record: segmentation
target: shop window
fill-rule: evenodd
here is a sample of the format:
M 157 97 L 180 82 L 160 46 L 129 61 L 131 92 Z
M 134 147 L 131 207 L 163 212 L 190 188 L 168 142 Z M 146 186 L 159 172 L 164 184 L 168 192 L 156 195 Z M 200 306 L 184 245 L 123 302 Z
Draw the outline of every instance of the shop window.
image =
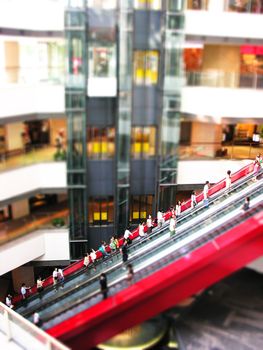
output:
M 262 13 L 263 11 L 263 5 L 262 1 L 256 0 L 238 0 L 240 1 L 234 0 L 226 0 L 225 3 L 225 7 L 226 11 L 240 12 L 255 13 Z
M 111 127 L 101 128 L 93 127 L 89 127 L 87 131 L 87 153 L 89 159 L 110 159 L 114 157 L 115 147 L 115 129 Z
M 132 157 L 136 159 L 144 158 L 145 159 L 150 158 L 155 156 L 156 131 L 156 127 L 150 126 L 152 127 L 133 127 L 132 130 L 132 138 L 131 142 L 132 142 L 131 146 L 132 152 Z
M 144 9 L 153 10 L 160 10 L 161 8 L 161 0 L 134 0 L 134 8 L 138 10 L 146 10 Z
M 51 208 L 48 206 L 51 206 L 57 203 L 57 195 L 55 194 L 37 194 L 36 196 L 29 198 L 29 203 L 30 213 L 32 213 L 38 211 L 48 210 Z
M 135 222 L 146 221 L 148 214 L 152 215 L 153 207 L 153 200 L 154 196 L 152 195 L 142 195 L 138 196 L 131 196 L 131 204 L 130 221 Z
M 111 197 L 102 198 L 98 198 L 92 197 L 91 196 L 88 205 L 88 220 L 90 225 L 105 225 L 112 224 L 114 219 L 114 208 L 113 197 L 109 196 Z
M 193 10 L 207 10 L 208 6 L 208 0 L 188 0 L 187 3 L 187 8 Z
M 101 46 L 93 46 L 89 47 L 89 76 L 92 77 L 104 77 L 108 78 L 111 77 L 115 77 L 116 73 L 116 48 L 114 45 L 109 47 Z
M 12 219 L 12 216 L 11 205 L 6 206 L 2 207 L 0 209 L 0 223 L 7 221 Z
M 158 82 L 158 70 L 159 52 L 157 51 L 135 51 L 134 56 L 134 83 L 137 85 L 156 85 Z

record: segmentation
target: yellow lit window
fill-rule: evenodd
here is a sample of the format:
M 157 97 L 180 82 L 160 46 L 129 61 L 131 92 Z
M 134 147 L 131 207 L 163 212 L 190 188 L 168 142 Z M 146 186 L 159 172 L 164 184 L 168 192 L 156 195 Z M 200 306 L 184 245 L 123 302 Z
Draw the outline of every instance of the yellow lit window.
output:
M 159 52 L 157 51 L 152 50 L 150 51 L 135 51 L 134 56 L 134 81 L 136 85 L 156 85 L 158 81 L 158 72 Z

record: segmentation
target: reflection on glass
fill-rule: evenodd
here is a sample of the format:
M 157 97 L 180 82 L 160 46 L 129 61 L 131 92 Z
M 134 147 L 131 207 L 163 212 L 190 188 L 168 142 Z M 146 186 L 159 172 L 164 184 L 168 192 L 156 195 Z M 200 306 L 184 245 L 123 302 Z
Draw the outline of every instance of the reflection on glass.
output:
M 114 157 L 115 147 L 115 129 L 111 127 L 102 128 L 92 127 L 87 128 L 87 153 L 89 159 L 110 159 Z
M 156 85 L 158 81 L 158 69 L 159 53 L 160 52 L 156 51 L 151 50 L 153 51 L 135 51 L 134 54 L 134 83 L 137 85 Z
M 148 158 L 155 156 L 156 131 L 156 127 L 133 127 L 132 130 L 132 142 L 131 146 L 132 152 L 132 157 L 136 159 L 141 158 L 147 159 Z
M 113 221 L 114 215 L 113 217 L 114 209 L 113 198 L 111 195 L 110 197 L 102 198 L 98 198 L 90 197 L 88 204 L 88 221 L 90 225 L 105 225 L 113 223 Z
M 134 0 L 134 8 L 138 10 L 142 10 L 146 9 L 151 10 L 160 10 L 161 8 L 161 0 Z

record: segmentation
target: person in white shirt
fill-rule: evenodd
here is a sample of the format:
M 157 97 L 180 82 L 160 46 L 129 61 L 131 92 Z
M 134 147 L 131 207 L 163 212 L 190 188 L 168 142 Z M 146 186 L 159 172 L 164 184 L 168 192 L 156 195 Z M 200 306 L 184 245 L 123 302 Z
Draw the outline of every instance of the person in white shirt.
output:
M 144 237 L 145 235 L 144 229 L 145 225 L 144 222 L 141 222 L 139 225 L 139 235 L 140 237 Z
M 125 240 L 129 243 L 127 244 L 131 243 L 131 236 L 132 234 L 130 230 L 129 231 L 129 227 L 127 227 L 125 231 L 123 236 Z
M 226 192 L 229 192 L 231 185 L 231 171 L 229 170 L 227 171 L 226 182 Z
M 176 220 L 174 216 L 172 216 L 170 220 L 169 226 L 170 234 L 171 236 L 175 234 Z
M 60 267 L 58 270 L 58 281 L 62 283 L 63 285 L 64 281 L 64 276 L 63 271 Z
M 91 249 L 90 254 L 91 261 L 93 265 L 93 269 L 96 270 L 95 264 L 96 266 L 96 261 L 97 257 L 96 252 L 94 249 Z
M 14 306 L 12 303 L 12 297 L 9 293 L 6 297 L 6 301 L 5 302 L 8 307 L 12 309 Z
M 164 222 L 163 213 L 160 209 L 157 214 L 157 219 L 158 227 L 162 227 L 162 226 Z
M 176 217 L 179 217 L 181 213 L 181 202 L 179 201 L 177 201 L 176 208 L 175 209 Z
M 38 312 L 35 312 L 33 315 L 33 322 L 35 325 L 40 327 L 42 324 L 42 320 L 41 322 L 40 316 Z
M 147 220 L 146 222 L 147 230 L 147 234 L 150 234 L 152 231 L 153 223 L 151 215 L 149 215 Z
M 209 205 L 209 199 L 208 201 L 209 195 L 209 189 L 210 185 L 209 181 L 206 181 L 205 185 L 204 186 L 203 192 L 204 200 L 204 206 L 207 208 Z
M 86 252 L 84 259 L 83 264 L 85 267 L 85 269 L 87 269 L 90 262 L 89 257 L 89 256 Z
M 43 287 L 44 279 L 43 281 L 40 275 L 37 280 L 37 289 L 38 293 L 41 293 L 42 292 L 44 288 Z
M 21 291 L 22 298 L 25 299 L 26 298 L 27 290 L 30 290 L 31 287 L 26 287 L 25 283 L 22 283 L 20 291 Z
M 193 208 L 197 205 L 196 196 L 196 192 L 194 191 L 192 191 L 191 198 L 191 208 Z
M 56 286 L 58 281 L 58 270 L 59 269 L 55 268 L 52 274 L 53 280 L 53 286 Z

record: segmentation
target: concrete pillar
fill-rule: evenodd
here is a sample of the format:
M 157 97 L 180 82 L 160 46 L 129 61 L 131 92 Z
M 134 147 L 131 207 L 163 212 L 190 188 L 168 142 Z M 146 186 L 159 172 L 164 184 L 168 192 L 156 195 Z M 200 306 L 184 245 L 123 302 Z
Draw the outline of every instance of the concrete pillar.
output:
M 6 147 L 7 151 L 22 150 L 23 150 L 23 142 L 21 134 L 23 133 L 24 129 L 24 124 L 22 123 L 10 123 L 5 125 L 6 145 Z
M 5 66 L 7 75 L 6 75 L 8 84 L 9 83 L 16 83 L 18 82 L 19 72 L 19 64 L 20 66 L 19 59 L 19 43 L 14 41 L 6 41 L 5 44 Z
M 32 286 L 36 283 L 35 282 L 34 270 L 32 266 L 22 266 L 12 271 L 12 275 L 14 290 L 19 293 L 22 283 L 25 283 L 27 287 L 28 286 Z
M 17 219 L 27 215 L 29 214 L 29 204 L 28 199 L 23 199 L 18 201 L 17 201 L 11 204 L 12 209 L 12 213 L 13 219 Z

